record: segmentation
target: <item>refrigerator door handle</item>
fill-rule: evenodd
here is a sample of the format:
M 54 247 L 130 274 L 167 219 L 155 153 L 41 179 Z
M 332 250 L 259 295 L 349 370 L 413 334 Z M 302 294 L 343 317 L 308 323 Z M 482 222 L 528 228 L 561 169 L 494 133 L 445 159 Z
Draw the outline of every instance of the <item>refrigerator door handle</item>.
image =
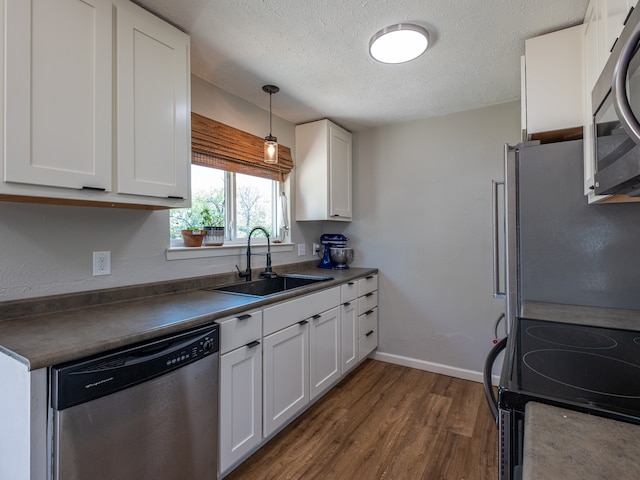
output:
M 492 211 L 493 233 L 493 298 L 506 298 L 506 291 L 500 290 L 500 259 L 499 238 L 500 234 L 499 223 L 499 187 L 504 185 L 505 181 L 500 181 L 492 180 Z

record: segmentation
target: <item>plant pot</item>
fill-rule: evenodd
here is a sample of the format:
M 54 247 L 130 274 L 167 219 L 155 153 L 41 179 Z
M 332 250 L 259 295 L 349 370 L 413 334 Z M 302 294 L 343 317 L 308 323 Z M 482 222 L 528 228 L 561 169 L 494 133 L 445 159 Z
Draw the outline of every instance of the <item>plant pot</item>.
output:
M 181 230 L 181 235 L 182 233 L 183 240 L 185 247 L 201 247 L 206 234 L 205 230 Z
M 203 244 L 206 246 L 219 246 L 223 245 L 224 241 L 225 231 L 225 227 L 213 226 L 203 227 L 206 233 Z

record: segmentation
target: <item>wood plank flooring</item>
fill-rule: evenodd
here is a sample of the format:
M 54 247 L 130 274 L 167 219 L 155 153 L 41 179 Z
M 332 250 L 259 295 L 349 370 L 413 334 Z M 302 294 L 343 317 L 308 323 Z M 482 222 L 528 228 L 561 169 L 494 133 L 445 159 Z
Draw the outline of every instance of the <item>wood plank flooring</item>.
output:
M 378 361 L 367 360 L 295 421 L 227 476 L 225 480 L 298 480 L 302 479 L 343 480 L 497 480 L 497 429 L 486 402 L 481 384 Z

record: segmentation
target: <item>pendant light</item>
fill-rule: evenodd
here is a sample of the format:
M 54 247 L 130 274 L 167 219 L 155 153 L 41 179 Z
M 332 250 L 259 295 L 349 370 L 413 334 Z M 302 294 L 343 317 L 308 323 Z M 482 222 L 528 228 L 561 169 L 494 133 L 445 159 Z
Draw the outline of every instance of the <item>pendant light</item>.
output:
M 412 24 L 396 24 L 385 28 L 376 33 L 371 39 L 369 46 L 370 55 L 376 60 L 382 63 L 394 64 L 408 62 L 420 56 L 427 49 L 430 39 L 428 31 L 424 28 L 418 25 Z
M 264 163 L 274 164 L 278 163 L 278 147 L 277 138 L 272 135 L 272 122 L 271 99 L 272 95 L 279 92 L 279 87 L 272 85 L 266 85 L 261 88 L 270 95 L 269 114 L 269 135 L 265 137 L 264 150 Z

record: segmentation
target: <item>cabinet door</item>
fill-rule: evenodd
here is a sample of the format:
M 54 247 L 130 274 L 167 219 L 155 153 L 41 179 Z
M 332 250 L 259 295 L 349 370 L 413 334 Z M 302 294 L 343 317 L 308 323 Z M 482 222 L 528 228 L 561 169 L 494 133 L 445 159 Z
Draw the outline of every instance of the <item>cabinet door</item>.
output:
M 220 472 L 224 472 L 249 452 L 262 441 L 262 349 L 260 343 L 256 342 L 227 353 L 220 357 L 220 463 Z
M 584 93 L 582 56 L 583 48 L 583 26 L 579 25 L 530 39 L 525 40 L 527 133 L 529 134 L 577 127 L 583 124 L 583 97 Z
M 190 130 L 190 93 L 189 37 L 172 26 L 133 4 L 119 1 L 117 11 L 117 63 L 118 67 L 117 126 L 118 141 L 117 162 L 117 193 L 189 200 Z
M 341 355 L 342 359 L 341 363 L 342 373 L 346 373 L 352 369 L 357 364 L 358 358 L 358 327 L 356 307 L 357 301 L 345 302 L 341 307 L 341 339 L 342 351 Z
M 112 2 L 101 0 L 74 0 L 46 1 L 23 0 L 5 2 L 5 92 L 5 149 L 4 181 L 79 189 L 85 187 L 111 191 L 112 133 Z
M 310 346 L 309 350 L 310 358 L 309 362 L 310 396 L 312 401 L 339 379 L 341 375 L 341 344 L 340 335 L 341 331 L 340 320 L 341 307 L 336 307 L 310 319 Z
M 330 123 L 329 124 L 329 174 L 330 178 L 329 183 L 330 192 L 329 201 L 329 215 L 331 219 L 340 220 L 350 220 L 352 216 L 352 135 L 348 132 Z
M 263 432 L 264 437 L 268 437 L 309 403 L 309 379 L 308 375 L 309 359 L 309 329 L 308 322 L 301 322 L 265 337 L 263 345 L 264 355 L 263 383 L 264 387 L 263 414 L 264 425 Z

